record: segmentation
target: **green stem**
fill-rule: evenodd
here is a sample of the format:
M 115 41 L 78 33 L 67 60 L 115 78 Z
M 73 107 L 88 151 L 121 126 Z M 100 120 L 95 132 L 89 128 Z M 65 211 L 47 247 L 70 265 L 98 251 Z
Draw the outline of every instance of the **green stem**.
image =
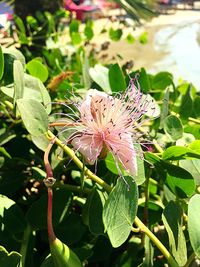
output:
M 23 238 L 21 246 L 20 253 L 22 255 L 21 264 L 22 262 L 22 267 L 24 267 L 25 266 L 27 253 L 28 248 L 29 244 L 30 236 L 32 234 L 32 230 L 29 224 L 28 224 L 24 232 Z
M 55 136 L 51 131 L 48 131 L 48 133 L 47 137 L 51 138 L 50 139 L 50 140 L 54 140 L 56 144 L 62 148 L 69 156 L 74 162 L 82 171 L 83 168 L 83 164 L 76 156 L 73 150 L 72 150 L 68 147 L 61 142 L 63 141 L 61 141 L 57 138 Z M 110 192 L 112 189 L 113 188 L 104 181 L 93 173 L 88 169 L 85 166 L 85 176 L 87 176 L 95 182 L 102 186 L 106 191 Z
M 196 255 L 195 255 L 194 251 L 189 257 L 185 265 L 183 266 L 185 267 L 189 267 L 194 260 Z
M 136 216 L 134 223 L 141 229 L 141 231 L 145 233 L 157 247 L 162 253 L 166 258 L 167 259 L 170 266 L 173 267 L 179 267 L 179 266 L 175 260 L 166 248 L 154 234 L 146 227 L 140 219 Z
M 171 267 L 179 267 L 176 261 L 175 260 L 166 248 L 159 240 L 144 224 L 136 215 L 135 221 L 134 221 L 138 228 L 148 236 L 151 240 L 158 248 L 161 251 L 168 261 Z M 51 140 L 52 140 L 66 152 L 74 162 L 82 171 L 83 168 L 83 164 L 76 156 L 73 150 L 72 150 L 68 147 L 65 145 L 49 130 L 47 134 L 47 137 Z M 89 177 L 89 178 L 103 187 L 107 192 L 111 192 L 112 189 L 113 188 L 100 178 L 94 174 L 88 169 L 85 166 L 85 175 Z

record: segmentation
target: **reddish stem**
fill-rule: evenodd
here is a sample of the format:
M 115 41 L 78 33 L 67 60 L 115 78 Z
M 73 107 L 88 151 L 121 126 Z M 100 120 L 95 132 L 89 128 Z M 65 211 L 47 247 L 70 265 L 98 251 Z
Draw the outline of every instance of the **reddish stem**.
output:
M 44 184 L 46 185 L 48 192 L 48 200 L 47 219 L 47 225 L 49 241 L 51 244 L 56 238 L 56 237 L 54 233 L 52 222 L 52 214 L 53 198 L 53 194 L 52 187 L 56 180 L 53 176 L 53 172 L 48 158 L 49 158 L 49 154 L 52 147 L 54 143 L 54 138 L 49 144 L 46 150 L 45 151 L 44 158 L 44 162 L 46 170 L 47 176 L 44 180 Z
M 53 192 L 51 187 L 48 187 L 48 205 L 47 218 L 47 222 L 48 232 L 49 242 L 52 243 L 56 238 L 56 237 L 54 233 L 52 222 L 52 212 L 53 196 Z

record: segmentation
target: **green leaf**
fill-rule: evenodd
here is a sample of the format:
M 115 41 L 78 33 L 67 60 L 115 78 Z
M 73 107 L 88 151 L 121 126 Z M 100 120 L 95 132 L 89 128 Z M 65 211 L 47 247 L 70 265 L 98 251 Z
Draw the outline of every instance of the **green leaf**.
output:
M 200 117 L 200 96 L 196 96 L 193 103 L 193 111 L 195 115 L 195 117 Z
M 194 193 L 195 187 L 194 179 L 190 173 L 184 169 L 177 166 L 164 161 L 160 158 L 154 154 L 149 152 L 145 154 L 145 158 L 150 162 L 156 166 L 156 169 L 158 173 L 162 176 L 162 179 L 165 179 L 166 176 L 166 184 L 176 196 L 182 198 L 186 198 L 190 196 Z
M 46 229 L 47 227 L 47 194 L 44 194 L 41 198 L 33 203 L 30 207 L 26 215 L 26 217 L 29 223 L 34 230 Z M 55 226 L 62 222 L 68 211 L 69 205 L 71 204 L 72 198 L 72 194 L 64 188 L 62 189 L 56 190 L 54 191 L 53 210 L 53 225 Z M 40 216 L 37 215 L 40 214 Z
M 105 67 L 101 65 L 97 64 L 94 67 L 89 69 L 89 73 L 94 82 L 98 84 L 104 91 L 108 93 L 112 92 L 110 85 L 109 80 L 108 74 L 109 72 L 108 68 Z
M 142 92 L 147 93 L 151 88 L 150 83 L 149 76 L 144 68 L 141 68 L 138 72 L 139 75 L 138 82 L 141 88 Z
M 14 15 L 14 19 L 15 23 L 17 26 L 19 41 L 23 44 L 29 44 L 29 43 L 28 39 L 26 35 L 26 31 L 23 20 L 18 16 Z
M 18 100 L 17 101 L 17 106 L 18 108 L 24 124 L 28 132 L 34 136 L 40 136 L 48 131 L 48 116 L 42 104 L 35 100 L 31 99 L 20 99 Z
M 4 59 L 3 52 L 0 44 L 0 81 L 2 79 L 4 71 Z
M 189 84 L 185 95 L 183 95 L 180 107 L 179 113 L 182 119 L 186 120 L 191 115 L 193 108 L 193 102 L 191 94 L 192 86 L 193 85 Z
M 195 194 L 189 201 L 188 210 L 188 228 L 190 240 L 192 247 L 196 255 L 196 256 L 200 258 L 200 230 L 199 223 L 200 205 L 200 196 L 199 194 Z
M 164 121 L 168 114 L 169 110 L 169 88 L 167 88 L 165 94 L 163 101 L 162 107 L 161 110 L 160 123 L 160 127 L 158 128 L 162 129 L 164 126 Z
M 93 38 L 94 34 L 92 27 L 86 25 L 84 29 L 84 33 L 87 39 L 87 40 L 91 40 Z
M 119 41 L 123 33 L 121 29 L 118 29 L 114 30 L 113 28 L 110 28 L 109 31 L 109 36 L 111 40 L 115 41 Z
M 190 150 L 191 148 L 193 152 L 200 154 L 200 140 L 196 140 L 192 142 L 188 147 Z
M 49 113 L 50 115 L 51 109 L 51 99 L 49 94 L 46 88 L 40 80 L 38 80 L 38 88 L 40 91 L 42 97 L 42 101 L 45 107 L 45 109 L 48 115 Z
M 11 159 L 11 157 L 9 153 L 8 153 L 4 147 L 0 147 L 0 155 L 4 155 L 3 156 Z
M 133 44 L 135 41 L 135 37 L 131 34 L 130 33 L 126 36 L 126 40 L 129 44 Z
M 128 237 L 132 228 L 132 225 L 134 221 L 135 215 L 136 217 L 137 207 L 138 195 L 137 186 L 132 177 L 126 176 L 128 177 L 124 177 L 125 181 L 121 178 L 119 178 L 116 185 L 111 192 L 104 206 L 103 213 L 103 220 L 105 228 L 108 234 L 110 240 L 113 247 L 118 247 L 124 243 Z
M 192 157 L 196 158 L 200 158 L 200 154 L 199 151 L 192 150 L 190 147 L 176 146 L 172 146 L 168 148 L 167 148 L 164 152 L 162 156 L 164 160 L 178 160 L 187 158 Z
M 142 44 L 146 44 L 148 41 L 148 34 L 149 33 L 146 32 L 142 33 L 139 37 L 139 42 Z
M 180 119 L 173 115 L 168 115 L 164 120 L 164 129 L 165 133 L 169 135 L 173 141 L 175 141 L 179 139 L 183 136 L 183 127 L 181 122 Z
M 179 266 L 183 266 L 186 263 L 187 259 L 187 253 L 186 242 L 184 234 L 182 228 L 183 225 L 182 218 L 183 213 L 180 206 L 174 202 L 170 201 L 163 211 L 162 218 L 164 225 L 168 234 L 169 240 L 169 246 L 173 256 L 179 265 Z
M 192 159 L 188 160 L 180 160 L 179 162 L 179 166 L 185 169 L 185 170 L 189 170 L 195 181 L 197 186 L 199 186 L 200 184 L 200 159 Z
M 33 59 L 27 63 L 26 68 L 32 76 L 39 78 L 42 82 L 45 82 L 48 78 L 48 71 L 47 67 L 43 64 L 37 59 Z
M 153 89 L 156 89 L 165 90 L 167 86 L 172 85 L 173 85 L 173 77 L 171 73 L 167 72 L 161 72 L 157 74 L 156 74 L 153 79 L 152 84 Z
M 44 134 L 37 136 L 31 135 L 31 138 L 34 144 L 40 149 L 45 152 L 45 151 L 47 148 L 49 144 L 49 141 L 45 135 L 46 134 Z
M 79 259 L 75 253 L 66 245 L 63 243 L 57 238 L 52 242 L 50 243 L 50 247 L 52 258 L 53 258 L 54 266 L 59 267 L 81 267 L 82 265 Z
M 107 194 L 98 190 L 95 188 L 94 188 L 89 195 L 87 199 L 86 203 L 84 207 L 84 222 L 89 226 L 90 230 L 93 234 L 104 234 L 104 227 L 102 219 L 102 214 L 104 205 L 107 198 Z
M 110 86 L 113 92 L 125 91 L 126 87 L 126 84 L 124 76 L 122 71 L 119 65 L 117 63 L 112 65 L 111 66 L 108 73 Z
M 15 59 L 13 69 L 14 85 L 14 102 L 16 103 L 17 100 L 21 98 L 23 98 L 24 90 L 25 81 L 24 80 L 24 72 L 23 67 L 20 61 Z
M 24 216 L 22 211 L 20 208 L 14 201 L 7 197 L 3 195 L 0 195 L 0 200 L 1 204 L 0 209 L 0 214 L 2 225 L 3 223 L 2 228 L 6 228 L 10 233 L 14 234 L 23 232 L 25 228 L 26 224 Z
M 182 168 L 179 167 L 171 164 L 166 164 L 165 167 L 167 170 L 167 174 L 166 183 L 171 190 L 174 194 L 181 198 L 185 198 L 189 197 L 194 193 L 195 189 L 195 185 L 194 180 L 191 174 L 187 171 Z
M 72 32 L 71 37 L 71 38 L 73 45 L 79 45 L 80 44 L 82 40 L 81 36 L 79 32 Z
M 23 68 L 24 68 L 26 64 L 24 55 L 18 50 L 17 49 L 13 47 L 8 47 L 10 48 L 3 48 L 3 53 L 6 54 L 10 55 L 14 57 L 14 59 L 19 60 L 23 66 Z
M 3 246 L 0 246 L 0 266 L 3 267 L 19 267 L 21 266 L 20 262 L 21 256 L 20 254 L 14 251 L 13 251 L 9 253 L 8 252 Z
M 71 36 L 73 32 L 78 32 L 79 30 L 80 21 L 73 19 L 70 24 L 69 27 L 70 34 Z

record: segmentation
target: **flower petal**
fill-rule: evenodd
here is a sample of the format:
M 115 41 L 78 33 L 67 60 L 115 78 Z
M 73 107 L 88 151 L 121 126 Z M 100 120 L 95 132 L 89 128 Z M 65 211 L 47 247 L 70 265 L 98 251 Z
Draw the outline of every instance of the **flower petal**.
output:
M 102 141 L 99 137 L 98 135 L 88 134 L 84 134 L 80 137 L 76 137 L 71 141 L 72 146 L 84 156 L 87 163 L 92 164 L 90 165 L 94 164 L 101 152 L 103 146 Z
M 106 140 L 106 145 L 107 143 L 108 148 L 119 163 L 121 163 L 126 170 L 131 174 L 129 175 L 136 176 L 137 174 L 137 167 L 136 152 L 134 148 L 132 139 L 131 135 L 124 133 L 126 134 L 116 135 L 110 135 L 109 139 Z

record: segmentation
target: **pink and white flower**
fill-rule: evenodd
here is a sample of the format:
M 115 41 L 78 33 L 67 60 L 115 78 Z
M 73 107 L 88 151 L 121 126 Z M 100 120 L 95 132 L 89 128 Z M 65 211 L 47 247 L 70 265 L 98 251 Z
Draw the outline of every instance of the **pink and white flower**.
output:
M 85 99 L 80 104 L 76 105 L 80 114 L 78 119 L 74 119 L 72 125 L 74 126 L 70 129 L 73 131 L 67 139 L 68 144 L 70 142 L 72 146 L 84 156 L 87 163 L 94 164 L 98 158 L 105 158 L 108 152 L 111 152 L 118 167 L 120 165 L 133 176 L 137 175 L 137 162 L 136 158 L 137 154 L 137 150 L 134 148 L 134 144 L 138 142 L 138 128 L 143 124 L 142 118 L 149 110 L 153 111 L 154 107 L 152 104 L 152 98 L 149 99 L 148 96 L 144 96 L 138 88 L 131 81 L 130 85 L 124 93 L 119 96 L 111 96 L 103 92 L 92 89 L 88 90 Z M 72 117 L 70 116 L 70 122 Z

